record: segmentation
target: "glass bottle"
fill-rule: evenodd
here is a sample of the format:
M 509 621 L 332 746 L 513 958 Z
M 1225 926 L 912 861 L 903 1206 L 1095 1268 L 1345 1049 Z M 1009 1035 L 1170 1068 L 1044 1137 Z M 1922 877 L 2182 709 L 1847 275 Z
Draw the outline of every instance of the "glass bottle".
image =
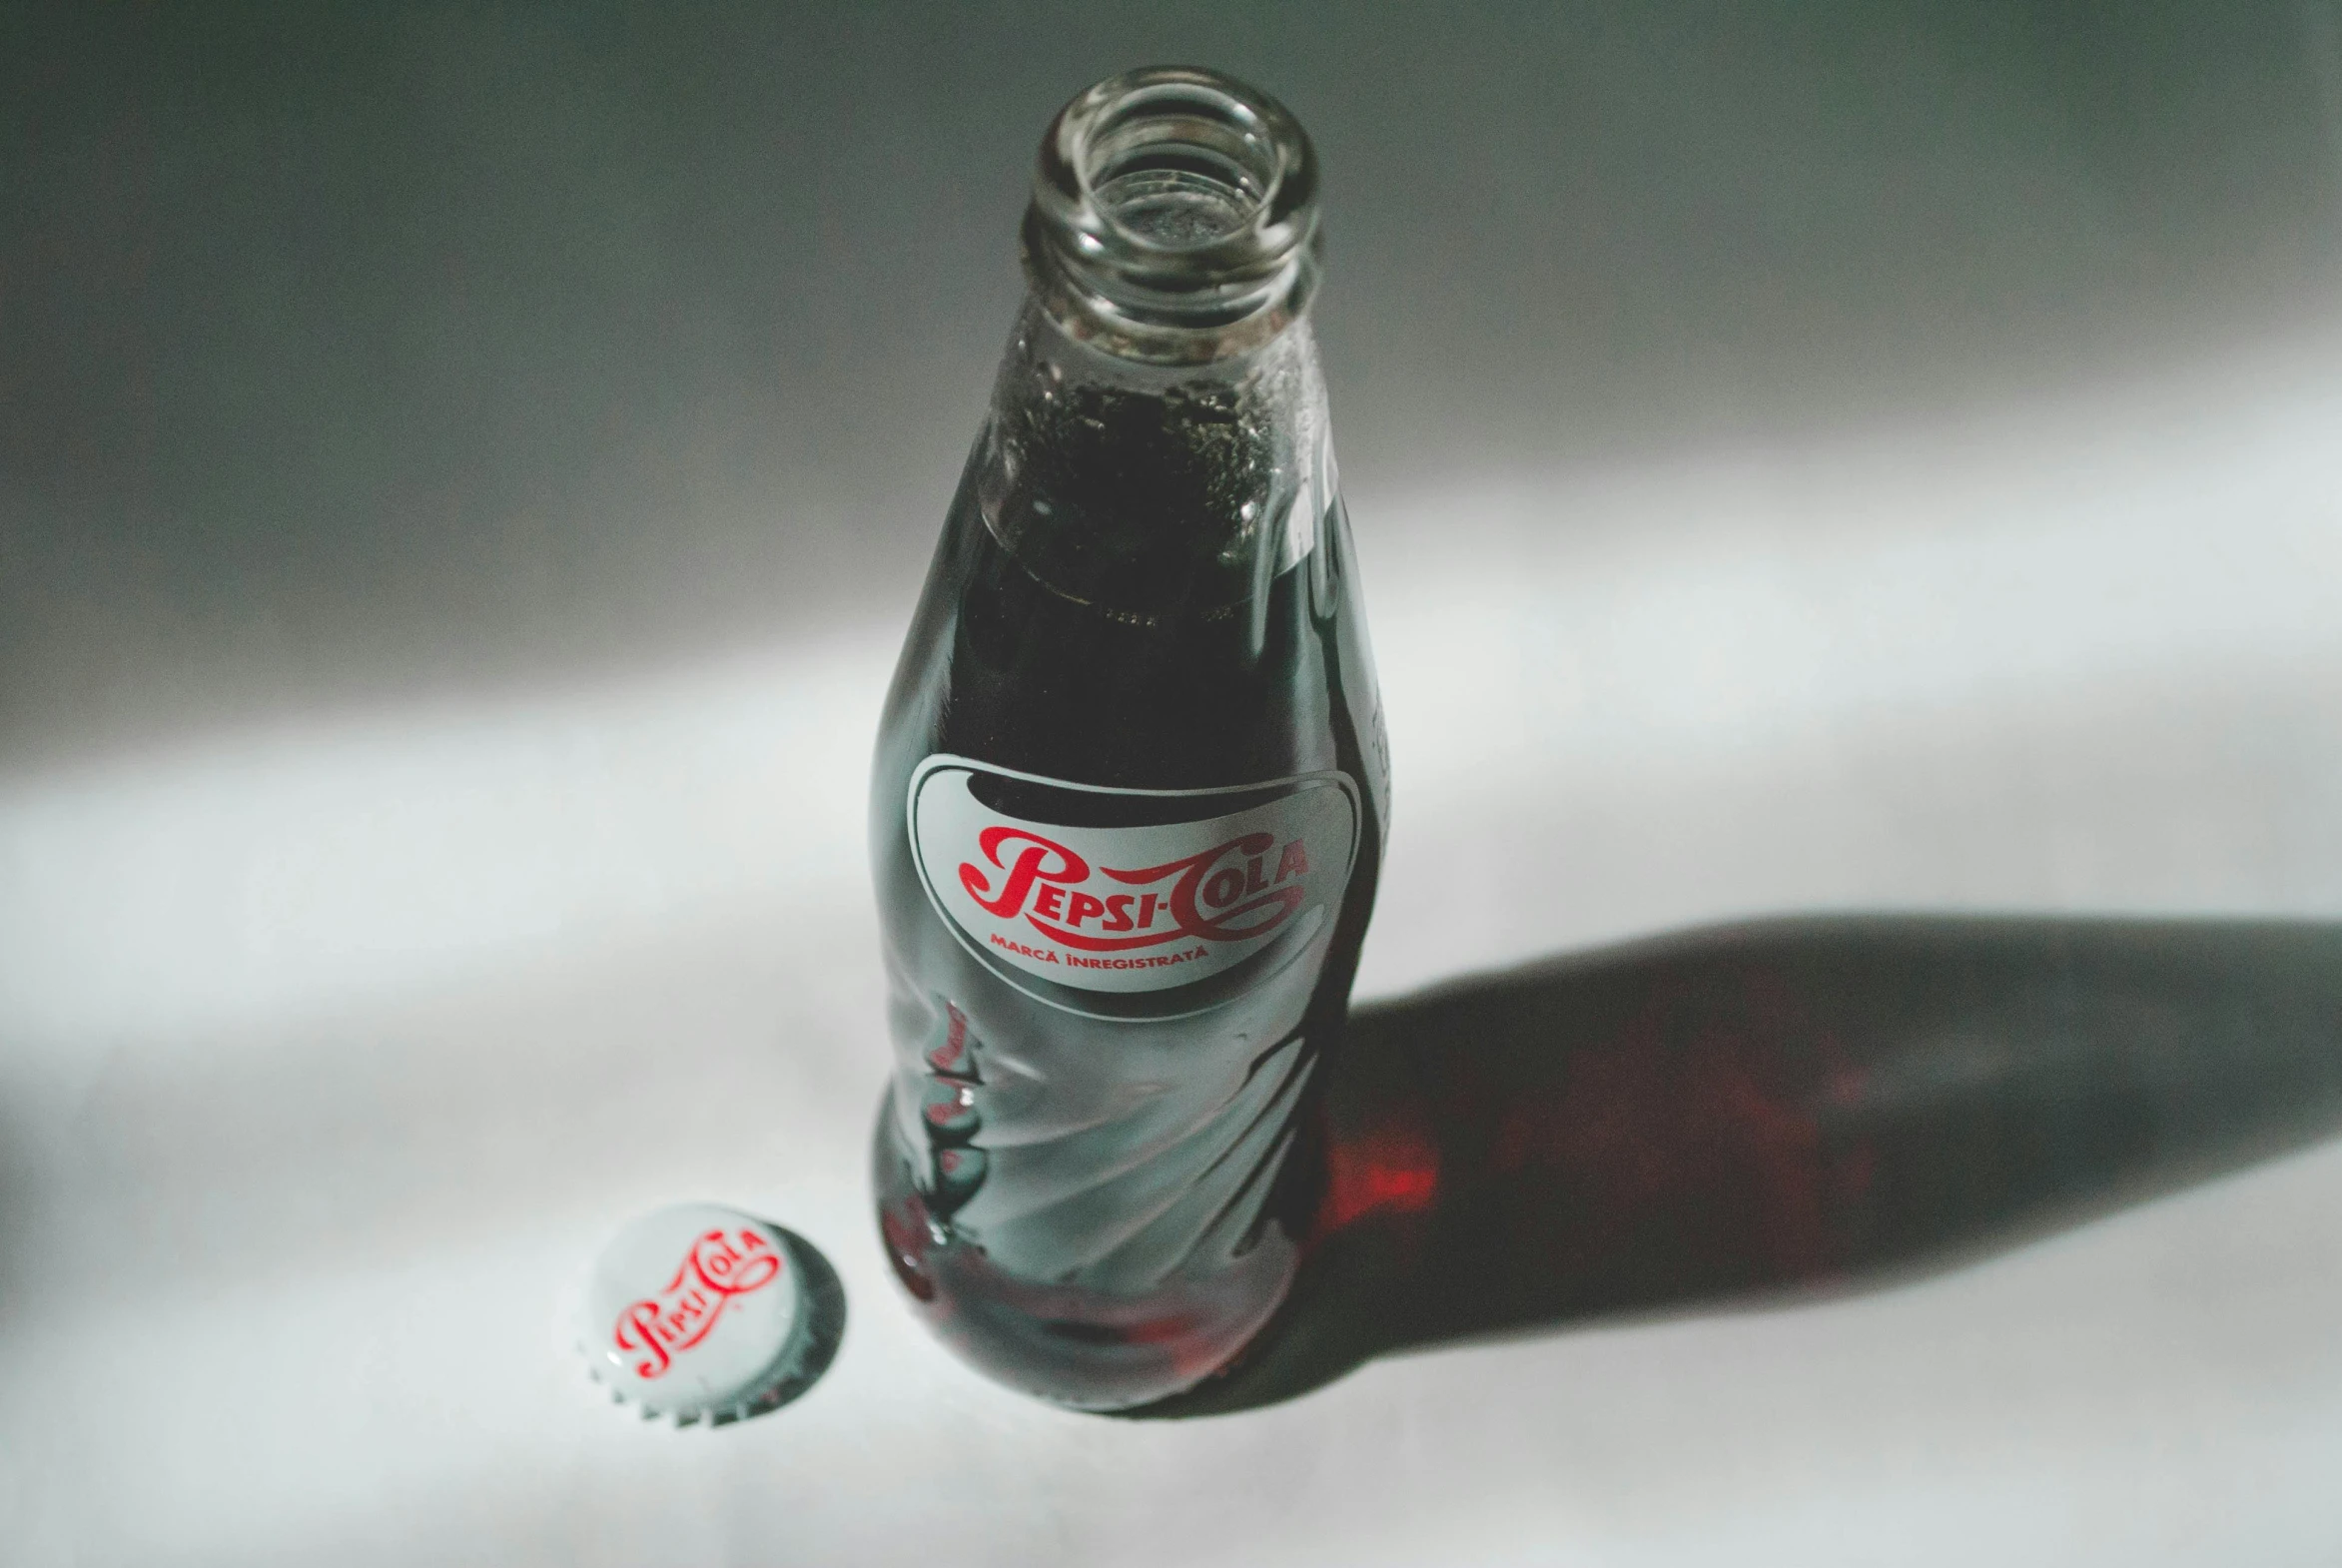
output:
M 873 1146 L 882 1234 L 899 1276 L 949 1344 L 1002 1381 L 1078 1408 L 1127 1408 L 1181 1391 L 1228 1363 L 1275 1309 L 1291 1280 L 1322 1177 L 1315 1069 L 1339 1027 L 1376 884 L 1388 798 L 1386 755 L 1314 344 L 1304 314 L 1319 272 L 1315 163 L 1291 115 L 1260 92 L 1209 71 L 1155 67 L 1107 80 L 1071 101 L 1045 135 L 1021 249 L 1030 287 L 911 629 L 881 725 L 870 812 L 896 1066 Z

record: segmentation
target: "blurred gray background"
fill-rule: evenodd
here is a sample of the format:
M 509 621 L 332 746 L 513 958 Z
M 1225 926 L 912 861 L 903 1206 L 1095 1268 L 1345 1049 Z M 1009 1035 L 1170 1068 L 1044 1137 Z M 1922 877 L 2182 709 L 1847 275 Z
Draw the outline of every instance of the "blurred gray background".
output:
M 1793 435 L 2097 382 L 2333 319 L 2342 231 L 2342 49 L 2330 0 L 2024 0 L 2020 1 L 1377 7 L 1373 6 L 9 6 L 0 28 L 0 753 L 19 762 L 259 715 L 696 656 L 825 619 L 904 614 L 1020 291 L 1013 237 L 1039 127 L 1080 86 L 1138 61 L 1202 60 L 1264 84 L 1298 112 L 1322 151 L 1332 272 L 1318 320 L 1351 489 Z
M 0 1556 L 12 1564 L 1232 1564 L 2330 1565 L 2342 1547 L 2342 1149 L 2313 1150 L 1930 1280 L 1773 1311 L 1717 1311 L 1382 1360 L 1294 1404 L 1218 1421 L 1130 1425 L 1052 1411 L 979 1380 L 912 1320 L 874 1238 L 862 1166 L 885 1057 L 862 822 L 868 749 L 889 666 L 1021 292 L 1013 241 L 1037 136 L 1064 99 L 1107 73 L 1167 59 L 1232 69 L 1289 102 L 1321 150 L 1330 270 L 1316 309 L 1393 750 L 1397 811 L 1360 992 L 1383 995 L 1552 953 L 1752 914 L 1858 909 L 2342 917 L 2342 6 L 2334 0 L 1545 5 L 1541 6 L 0 6 Z M 845 1343 L 824 1382 L 774 1418 L 678 1436 L 601 1408 L 570 1354 L 569 1290 L 598 1242 L 635 1210 L 703 1196 L 770 1213 L 827 1250 L 853 1300 Z

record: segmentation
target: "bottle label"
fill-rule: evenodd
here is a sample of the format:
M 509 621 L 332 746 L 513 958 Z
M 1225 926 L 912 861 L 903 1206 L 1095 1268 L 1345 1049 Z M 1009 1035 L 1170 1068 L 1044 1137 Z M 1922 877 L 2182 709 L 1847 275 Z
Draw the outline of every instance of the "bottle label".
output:
M 1170 1016 L 1218 1005 L 1292 962 L 1330 932 L 1355 858 L 1359 814 L 1353 782 L 1338 773 L 1313 774 L 1233 789 L 1171 791 L 1105 789 L 1025 774 L 938 754 L 914 771 L 908 801 L 910 839 L 926 891 L 956 937 L 998 975 L 1045 1002 L 1109 1017 Z

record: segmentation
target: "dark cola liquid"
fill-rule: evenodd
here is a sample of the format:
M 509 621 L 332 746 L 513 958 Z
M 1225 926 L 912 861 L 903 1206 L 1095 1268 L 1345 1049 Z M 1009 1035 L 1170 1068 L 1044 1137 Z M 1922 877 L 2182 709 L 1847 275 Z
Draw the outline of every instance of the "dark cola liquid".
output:
M 1342 1012 L 1375 887 L 1387 793 L 1373 680 L 1350 578 L 1346 524 L 1328 485 L 1310 483 L 1273 377 L 1247 387 L 1121 391 L 1035 377 L 1036 394 L 1019 393 L 1015 349 L 1002 397 L 955 500 L 883 721 L 872 799 L 873 848 L 886 942 L 895 1073 L 873 1151 L 883 1232 L 898 1274 L 950 1344 L 1001 1381 L 1078 1407 L 1126 1407 L 1180 1390 L 1228 1362 L 1281 1300 L 1318 1187 L 1315 1064 Z M 1234 824 L 1225 853 L 1115 900 L 1068 894 L 1016 942 L 985 943 L 946 916 L 954 872 L 998 910 L 1067 857 L 1056 845 L 1149 842 L 1199 818 Z M 917 812 L 941 757 L 966 781 L 959 809 L 1033 826 L 989 860 L 924 852 Z M 1049 946 L 1033 930 L 1090 948 L 1063 950 L 1069 964 L 1132 969 L 1196 955 L 1222 967 L 1118 993 L 1083 989 L 1091 975 L 1028 962 Z M 1297 917 L 1245 955 L 1214 958 L 1165 926 L 1180 886 L 1195 930 Z M 1348 835 L 1347 876 L 1326 843 L 1242 830 L 1307 808 Z M 1284 874 L 1311 872 L 1310 907 Z

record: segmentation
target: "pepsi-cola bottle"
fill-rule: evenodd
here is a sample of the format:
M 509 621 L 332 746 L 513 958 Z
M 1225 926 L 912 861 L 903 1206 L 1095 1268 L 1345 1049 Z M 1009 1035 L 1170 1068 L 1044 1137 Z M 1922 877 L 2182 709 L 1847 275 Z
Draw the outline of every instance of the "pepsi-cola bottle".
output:
M 1321 1182 L 1313 1074 L 1341 1019 L 1375 888 L 1388 798 L 1386 754 L 1306 307 L 1318 272 L 1314 162 L 1301 128 L 1266 95 L 1211 72 L 1159 67 L 1110 79 L 1073 100 L 1046 133 L 1021 249 L 1031 287 L 925 588 L 882 721 L 870 808 L 896 1067 L 873 1150 L 882 1232 L 898 1274 L 950 1344 L 1000 1380 L 1072 1406 L 1126 1408 L 1185 1389 L 1230 1361 L 1283 1298 Z

